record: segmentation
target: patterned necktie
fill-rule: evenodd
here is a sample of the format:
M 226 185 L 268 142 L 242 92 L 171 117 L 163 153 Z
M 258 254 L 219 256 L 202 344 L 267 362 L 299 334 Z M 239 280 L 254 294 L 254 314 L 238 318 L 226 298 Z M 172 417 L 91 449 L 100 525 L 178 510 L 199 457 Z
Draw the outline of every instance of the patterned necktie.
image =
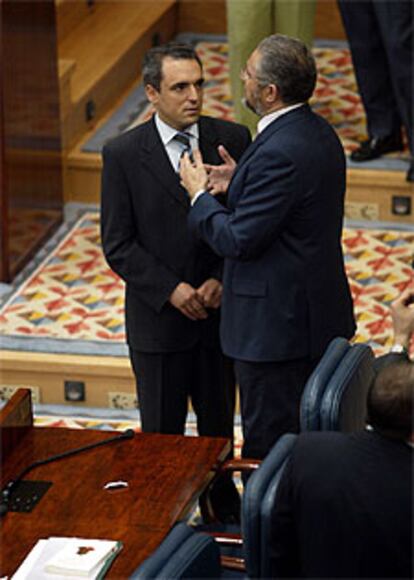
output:
M 174 136 L 174 140 L 179 142 L 183 147 L 182 154 L 181 152 L 181 157 L 185 154 L 183 153 L 188 153 L 190 158 L 191 162 L 193 162 L 192 147 L 191 149 L 190 135 L 187 133 L 183 132 L 179 132 Z

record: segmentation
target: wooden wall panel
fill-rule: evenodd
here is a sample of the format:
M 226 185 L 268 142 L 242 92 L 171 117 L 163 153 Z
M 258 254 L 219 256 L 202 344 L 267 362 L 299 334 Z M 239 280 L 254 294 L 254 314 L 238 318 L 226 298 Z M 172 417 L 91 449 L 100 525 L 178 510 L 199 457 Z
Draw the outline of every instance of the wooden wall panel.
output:
M 226 34 L 227 28 L 226 9 L 225 0 L 179 0 L 178 11 L 178 22 L 177 26 L 178 32 L 190 32 L 203 33 Z
M 3 272 L 3 280 L 10 280 L 23 266 L 49 234 L 61 221 L 63 204 L 59 101 L 59 90 L 57 72 L 55 9 L 53 0 L 21 1 L 3 0 L 1 7 L 2 23 L 1 52 L 4 134 L 4 158 L 5 184 L 2 194 L 6 195 L 8 239 L 9 272 Z
M 178 27 L 178 32 L 196 32 L 205 33 L 226 34 L 227 29 L 226 8 L 226 0 L 179 0 Z M 315 20 L 315 38 L 340 39 L 345 39 L 345 33 L 342 24 L 336 0 L 317 0 Z M 302 0 L 306 2 L 309 0 Z

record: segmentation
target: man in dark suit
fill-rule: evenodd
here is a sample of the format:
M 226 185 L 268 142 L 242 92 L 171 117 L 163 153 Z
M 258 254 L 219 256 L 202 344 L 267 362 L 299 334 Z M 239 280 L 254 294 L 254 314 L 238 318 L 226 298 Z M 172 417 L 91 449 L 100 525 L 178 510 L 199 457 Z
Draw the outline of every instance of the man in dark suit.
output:
M 143 62 L 143 76 L 146 93 L 157 113 L 150 121 L 116 138 L 105 147 L 103 153 L 102 200 L 102 239 L 104 252 L 110 266 L 126 283 L 126 330 L 132 365 L 137 381 L 137 390 L 143 431 L 179 434 L 184 432 L 189 397 L 196 414 L 199 435 L 233 437 L 233 420 L 235 391 L 232 364 L 221 352 L 218 331 L 222 261 L 199 239 L 189 231 L 187 223 L 190 201 L 180 182 L 178 173 L 180 158 L 184 150 L 199 148 L 211 164 L 221 163 L 217 147 L 224 144 L 238 159 L 251 141 L 250 134 L 245 127 L 221 120 L 201 116 L 203 79 L 201 61 L 192 46 L 171 44 L 149 50 Z M 228 497 L 217 511 L 223 515 L 231 503 Z
M 404 349 L 408 347 L 414 328 L 414 289 L 410 288 L 395 302 L 392 309 L 394 324 L 394 351 L 382 358 L 387 363 L 378 374 L 368 397 L 368 421 L 373 429 L 357 433 L 343 433 L 325 432 L 300 434 L 279 485 L 272 521 L 272 538 L 270 546 L 273 578 L 413 578 L 412 532 L 413 514 L 413 458 L 414 432 L 413 424 L 414 366 Z
M 402 126 L 406 130 L 408 145 L 411 152 L 411 159 L 407 175 L 407 181 L 414 181 L 413 101 L 413 29 L 413 0 L 337 0 L 350 46 L 356 76 L 367 119 L 368 139 L 350 155 L 353 161 L 362 162 L 377 158 L 384 154 L 404 149 L 401 132 Z
M 344 269 L 341 240 L 345 187 L 345 163 L 343 149 L 333 129 L 321 118 L 313 113 L 307 104 L 316 83 L 316 69 L 313 57 L 302 42 L 282 35 L 274 35 L 263 40 L 252 54 L 242 75 L 247 102 L 260 116 L 257 137 L 238 163 L 228 187 L 228 208 L 223 207 L 207 190 L 214 193 L 222 189 L 235 164 L 222 148 L 221 154 L 226 163 L 220 168 L 208 167 L 210 181 L 196 151 L 194 166 L 186 156 L 182 164 L 182 179 L 194 203 L 189 218 L 190 224 L 209 244 L 214 251 L 225 258 L 222 307 L 221 338 L 224 352 L 235 360 L 236 375 L 240 388 L 244 441 L 243 453 L 245 457 L 263 458 L 280 435 L 299 428 L 299 402 L 306 381 L 331 339 L 337 336 L 351 337 L 355 329 L 350 292 Z

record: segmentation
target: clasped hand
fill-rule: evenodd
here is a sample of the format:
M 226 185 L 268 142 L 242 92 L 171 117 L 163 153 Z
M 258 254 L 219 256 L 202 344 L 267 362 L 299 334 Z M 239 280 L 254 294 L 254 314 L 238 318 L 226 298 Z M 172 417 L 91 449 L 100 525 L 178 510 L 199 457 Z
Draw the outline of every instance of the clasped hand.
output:
M 218 280 L 211 278 L 203 283 L 198 289 L 193 288 L 190 284 L 183 282 L 179 283 L 170 296 L 170 303 L 188 318 L 194 321 L 206 319 L 208 316 L 207 308 L 211 308 L 216 309 L 220 306 L 222 290 L 222 285 Z

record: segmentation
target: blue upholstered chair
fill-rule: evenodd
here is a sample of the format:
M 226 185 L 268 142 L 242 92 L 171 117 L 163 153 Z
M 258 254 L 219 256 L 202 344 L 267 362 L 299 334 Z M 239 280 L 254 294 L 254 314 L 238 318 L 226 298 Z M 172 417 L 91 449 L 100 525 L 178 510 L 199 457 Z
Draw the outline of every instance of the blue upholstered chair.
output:
M 277 442 L 263 461 L 258 469 L 254 471 L 247 483 L 242 500 L 242 514 L 243 548 L 246 573 L 249 578 L 266 578 L 270 577 L 268 549 L 270 544 L 271 516 L 281 475 L 289 458 L 297 436 L 293 434 L 285 434 Z
M 300 416 L 300 431 L 332 430 L 337 431 L 356 431 L 364 428 L 366 419 L 366 404 L 367 394 L 374 377 L 374 356 L 370 347 L 364 344 L 358 344 L 350 345 L 344 338 L 336 338 L 331 342 L 319 363 L 307 382 L 301 399 Z
M 182 522 L 175 525 L 168 535 L 151 556 L 143 562 L 131 576 L 129 580 L 148 579 L 169 579 L 192 578 L 220 578 L 221 573 L 219 549 L 213 538 L 205 534 L 198 533 Z
M 345 338 L 334 338 L 306 383 L 301 402 L 300 415 L 300 431 L 336 430 L 343 431 L 361 430 L 365 427 L 367 393 L 374 377 L 374 356 L 369 346 L 362 344 L 351 345 Z M 282 469 L 294 443 L 295 435 L 289 434 L 280 439 L 263 462 L 250 462 L 250 466 L 257 468 L 248 481 L 242 500 L 242 550 L 233 549 L 233 558 L 227 555 L 222 559 L 223 565 L 241 570 L 243 563 L 249 577 L 265 577 L 269 575 L 266 548 L 270 532 L 270 515 Z M 235 471 L 249 469 L 249 460 L 232 460 L 225 468 Z M 220 542 L 226 542 L 226 534 L 215 535 Z M 235 537 L 232 545 L 236 545 Z
M 302 395 L 300 407 L 300 425 L 301 431 L 315 431 L 320 430 L 320 408 L 323 395 L 327 385 L 335 372 L 340 362 L 351 349 L 350 343 L 344 338 L 339 337 L 332 340 L 324 354 L 308 380 L 306 384 Z

